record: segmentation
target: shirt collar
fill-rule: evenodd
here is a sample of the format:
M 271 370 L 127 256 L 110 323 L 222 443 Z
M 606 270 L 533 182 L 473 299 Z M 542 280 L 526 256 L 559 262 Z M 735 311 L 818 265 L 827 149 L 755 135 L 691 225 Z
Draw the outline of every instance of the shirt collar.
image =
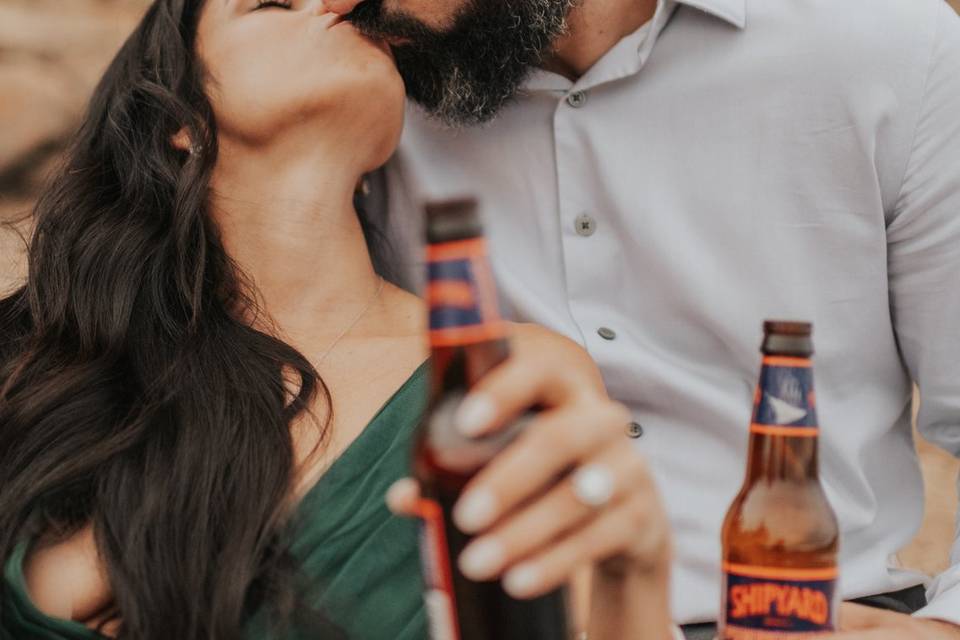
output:
M 746 24 L 746 6 L 747 0 L 676 0 L 679 4 L 688 5 L 720 18 L 741 29 L 745 28 Z
M 645 41 L 638 56 L 633 54 L 632 60 L 638 60 L 641 67 L 660 32 L 678 5 L 686 5 L 715 16 L 741 29 L 746 28 L 746 0 L 658 0 L 657 10 L 653 19 L 633 34 L 623 39 L 614 49 L 623 48 L 625 42 L 634 40 L 641 36 Z M 596 67 L 575 83 L 557 74 L 540 69 L 533 70 L 529 78 L 524 82 L 521 90 L 525 93 L 542 91 L 565 93 L 575 86 L 583 88 L 594 85 L 607 78 L 593 78 L 597 73 Z M 630 74 L 633 70 L 624 68 L 617 71 L 616 77 L 623 77 Z

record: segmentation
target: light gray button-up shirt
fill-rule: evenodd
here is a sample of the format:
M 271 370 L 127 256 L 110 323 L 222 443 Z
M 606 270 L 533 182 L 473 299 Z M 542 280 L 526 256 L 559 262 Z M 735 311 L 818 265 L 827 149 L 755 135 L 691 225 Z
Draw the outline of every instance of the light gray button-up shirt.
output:
M 387 170 L 397 237 L 417 247 L 421 234 L 414 214 L 425 199 L 468 193 L 481 196 L 500 286 L 517 318 L 539 322 L 581 342 L 598 362 L 613 397 L 629 405 L 644 434 L 633 441 L 651 460 L 671 516 L 676 540 L 673 604 L 678 622 L 715 620 L 719 602 L 721 519 L 743 480 L 753 389 L 757 380 L 763 318 L 813 320 L 823 485 L 843 527 L 841 591 L 846 599 L 919 584 L 925 577 L 898 567 L 895 555 L 916 533 L 923 513 L 923 485 L 910 433 L 911 382 L 921 388 L 920 430 L 954 455 L 960 454 L 960 20 L 943 0 L 687 0 L 663 4 L 650 24 L 620 42 L 577 82 L 538 70 L 518 98 L 488 127 L 456 132 L 435 126 L 411 108 L 400 151 Z M 927 615 L 960 622 L 960 539 L 950 569 L 929 584 Z

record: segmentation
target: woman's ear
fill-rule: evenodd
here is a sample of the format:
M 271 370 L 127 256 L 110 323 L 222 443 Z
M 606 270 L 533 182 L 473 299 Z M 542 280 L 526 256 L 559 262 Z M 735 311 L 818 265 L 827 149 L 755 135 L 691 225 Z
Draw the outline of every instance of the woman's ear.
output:
M 177 133 L 172 136 L 171 141 L 172 145 L 178 150 L 190 153 L 193 153 L 194 145 L 191 137 L 186 127 L 182 127 Z

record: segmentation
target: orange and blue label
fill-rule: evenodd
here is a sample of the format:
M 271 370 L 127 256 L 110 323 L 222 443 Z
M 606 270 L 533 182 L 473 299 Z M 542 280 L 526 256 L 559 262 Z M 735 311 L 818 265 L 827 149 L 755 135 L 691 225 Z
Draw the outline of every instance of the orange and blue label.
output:
M 751 425 L 751 432 L 769 435 L 792 437 L 813 437 L 818 435 L 818 425 L 816 413 L 816 401 L 813 386 L 812 362 L 809 358 L 778 356 L 764 356 L 759 384 L 755 393 L 753 419 Z
M 787 637 L 794 638 L 812 637 L 835 630 L 836 622 L 838 569 L 834 567 L 806 569 L 761 567 L 726 563 L 724 567 L 723 640 L 763 640 Z
M 483 238 L 470 239 L 429 245 L 427 250 L 428 266 L 427 298 L 430 316 L 430 342 L 433 347 L 462 346 L 504 338 L 507 334 L 505 321 L 501 318 L 494 279 L 487 255 L 486 244 Z

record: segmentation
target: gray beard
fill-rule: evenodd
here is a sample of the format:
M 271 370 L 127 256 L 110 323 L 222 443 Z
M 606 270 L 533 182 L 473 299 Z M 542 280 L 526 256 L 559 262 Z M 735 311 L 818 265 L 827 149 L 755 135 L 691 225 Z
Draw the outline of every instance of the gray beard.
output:
M 406 83 L 408 95 L 423 107 L 427 113 L 448 126 L 459 127 L 480 124 L 492 119 L 512 100 L 532 69 L 541 64 L 557 39 L 566 32 L 568 13 L 580 0 L 469 0 L 455 18 L 451 27 L 443 31 L 434 30 L 409 15 L 384 11 L 381 0 L 366 0 L 347 17 L 362 31 L 372 36 L 405 41 L 392 46 L 399 70 Z

